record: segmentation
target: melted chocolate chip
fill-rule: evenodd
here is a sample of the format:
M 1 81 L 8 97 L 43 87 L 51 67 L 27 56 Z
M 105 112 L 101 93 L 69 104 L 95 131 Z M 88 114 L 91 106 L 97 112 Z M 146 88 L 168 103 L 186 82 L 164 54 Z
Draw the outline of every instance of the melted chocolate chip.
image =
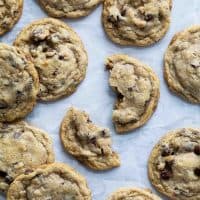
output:
M 171 150 L 168 148 L 164 148 L 162 151 L 161 155 L 164 157 L 168 156 L 172 154 Z
M 199 177 L 200 177 L 200 168 L 195 168 L 194 170 L 194 174 Z
M 126 14 L 126 9 L 123 9 L 121 12 L 121 16 L 125 16 Z
M 148 14 L 145 16 L 145 21 L 152 21 L 154 17 L 152 16 L 154 15 Z
M 173 161 L 166 161 L 165 163 L 165 167 L 162 171 L 161 169 L 160 176 L 163 180 L 168 180 L 172 177 L 173 173 L 172 169 Z
M 104 129 L 102 132 L 102 137 L 105 137 L 106 135 L 106 131 Z
M 96 137 L 92 137 L 90 140 L 91 143 L 95 145 L 97 144 L 96 141 Z
M 107 20 L 107 21 L 111 23 L 116 27 L 118 27 L 120 19 L 118 15 L 115 20 L 114 16 L 109 16 Z
M 131 88 L 130 86 L 128 89 L 129 92 L 132 92 L 133 90 L 132 86 Z
M 0 109 L 4 109 L 8 108 L 8 105 L 7 104 L 2 102 L 1 104 L 0 102 Z
M 13 180 L 13 178 L 9 176 L 6 172 L 2 171 L 0 171 L 0 178 L 3 178 L 4 179 L 6 183 L 10 184 Z
M 194 148 L 194 152 L 196 155 L 200 155 L 200 145 L 196 145 Z
M 60 55 L 59 58 L 59 60 L 64 60 L 64 56 Z

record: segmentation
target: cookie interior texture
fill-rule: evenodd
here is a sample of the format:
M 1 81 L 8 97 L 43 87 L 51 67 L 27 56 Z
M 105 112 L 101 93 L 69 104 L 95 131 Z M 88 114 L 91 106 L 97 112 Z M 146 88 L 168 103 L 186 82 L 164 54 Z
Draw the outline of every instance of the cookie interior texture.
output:
M 26 200 L 30 199 L 35 200 L 45 200 L 50 199 L 59 200 L 63 199 L 86 200 L 91 200 L 91 193 L 87 185 L 85 178 L 74 170 L 68 166 L 60 163 L 48 164 L 50 165 L 43 166 L 37 169 L 33 172 L 29 174 L 25 175 L 25 174 L 18 177 L 16 179 L 11 185 L 8 191 L 7 200 Z
M 18 175 L 29 172 L 33 168 L 41 165 L 50 163 L 54 162 L 54 154 L 51 139 L 47 135 L 47 134 L 40 130 L 36 128 L 31 126 L 24 122 L 19 122 L 11 124 L 0 123 L 0 191 L 6 192 L 9 186 Z
M 33 108 L 36 103 L 37 94 L 39 89 L 39 81 L 37 73 L 29 57 L 23 53 L 17 48 L 6 45 L 7 44 L 0 43 L 0 122 L 10 122 L 24 117 L 31 112 Z
M 62 123 L 60 133 L 62 142 L 67 152 L 74 156 L 80 161 L 87 166 L 95 170 L 105 170 L 120 166 L 120 162 L 118 154 L 112 150 L 111 143 L 111 139 L 110 134 L 108 129 L 103 128 L 96 125 L 89 119 L 89 115 L 83 111 L 81 111 L 75 108 L 70 108 L 65 117 Z
M 118 190 L 111 195 L 108 199 L 109 200 L 162 200 L 159 197 L 152 193 L 147 189 L 133 188 L 122 188 Z
M 0 3 L 0 35 L 1 35 L 9 31 L 17 22 L 21 16 L 23 7 L 23 0 L 1 0 Z
M 170 44 L 165 55 L 165 64 L 164 75 L 170 89 L 177 94 L 186 100 L 193 103 L 200 103 L 200 26 L 194 26 L 187 29 L 186 30 L 175 35 Z
M 76 33 L 68 26 L 64 23 L 58 20 L 50 18 L 46 18 L 41 20 L 34 22 L 26 27 L 21 32 L 17 37 L 14 45 L 19 47 L 32 57 L 35 67 L 38 72 L 40 81 L 40 90 L 38 96 L 39 99 L 45 101 L 55 100 L 65 96 L 71 95 L 76 89 L 80 83 L 84 78 L 86 73 L 87 63 L 87 54 L 83 46 L 82 42 Z
M 159 81 L 153 70 L 139 61 L 131 57 L 124 55 L 114 55 L 106 59 L 106 68 L 110 71 L 110 75 L 109 82 L 111 87 L 117 94 L 117 100 L 114 108 L 113 115 L 113 121 L 116 128 L 117 132 L 121 133 L 133 130 L 143 125 L 147 122 L 154 112 L 157 106 L 159 98 Z
M 39 0 L 39 1 L 41 5 L 46 11 L 50 16 L 56 17 L 61 18 L 59 17 L 73 18 L 77 18 L 85 16 L 89 14 L 97 5 L 103 1 L 104 0 L 75 0 L 71 1 L 67 0 Z
M 199 200 L 200 198 L 200 142 L 200 129 L 185 128 L 183 129 L 175 130 L 164 136 L 154 148 L 151 154 L 149 161 L 149 176 L 152 183 L 160 192 L 175 200 Z
M 104 3 L 103 13 L 102 15 L 104 28 L 107 34 L 113 42 L 123 45 L 147 46 L 156 42 L 162 38 L 166 33 L 169 27 L 170 23 L 170 18 L 172 2 L 171 0 L 160 0 L 162 1 L 154 0 L 146 0 L 148 1 L 140 0 L 105 0 Z

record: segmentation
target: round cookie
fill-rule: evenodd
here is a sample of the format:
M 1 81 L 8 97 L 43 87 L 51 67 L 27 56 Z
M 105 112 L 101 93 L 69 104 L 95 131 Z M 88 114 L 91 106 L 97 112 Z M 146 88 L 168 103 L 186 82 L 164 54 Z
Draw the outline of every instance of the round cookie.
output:
M 9 186 L 17 176 L 23 173 L 27 173 L 34 168 L 41 165 L 50 163 L 54 162 L 54 154 L 51 140 L 47 134 L 40 130 L 36 128 L 31 126 L 24 122 L 19 122 L 11 124 L 5 124 L 0 123 L 0 191 L 6 192 Z
M 13 27 L 17 22 L 21 16 L 23 8 L 23 0 L 0 0 L 0 35 L 2 35 L 7 32 L 11 29 L 13 28 Z
M 149 177 L 152 183 L 156 188 L 159 191 L 167 196 L 171 199 L 176 200 L 199 200 L 200 198 L 200 142 L 200 129 L 185 128 L 173 131 L 172 131 L 163 137 L 154 148 L 150 156 L 148 165 L 149 173 Z
M 174 36 L 166 52 L 164 62 L 165 66 L 164 71 L 164 75 L 167 83 L 170 89 L 175 93 L 186 100 L 192 103 L 200 104 L 200 26 L 193 26 L 179 33 Z
M 72 0 L 74 1 L 66 0 L 39 0 L 39 1 L 41 5 L 50 16 L 59 18 L 63 17 L 70 18 L 77 18 L 89 15 L 95 7 L 103 1 L 104 0 Z
M 62 122 L 60 132 L 61 140 L 66 151 L 68 152 L 84 164 L 92 169 L 97 170 L 107 170 L 116 167 L 120 166 L 120 159 L 118 154 L 112 150 L 111 143 L 111 138 L 109 130 L 96 125 L 89 119 L 89 115 L 85 112 L 72 107 L 68 111 L 65 117 Z
M 7 200 L 30 200 L 28 199 L 35 200 L 43 200 L 52 199 L 59 200 L 63 199 L 84 200 L 91 200 L 91 193 L 87 185 L 85 178 L 70 167 L 66 165 L 59 163 L 55 163 L 43 166 L 42 166 L 31 173 L 26 175 L 21 175 L 15 179 L 15 180 L 11 185 L 8 191 Z
M 172 2 L 171 0 L 164 0 L 160 1 L 156 0 L 149 0 L 145 1 L 141 0 L 133 0 L 135 1 L 127 0 L 105 0 L 104 5 L 102 17 L 104 28 L 107 34 L 112 41 L 118 44 L 124 45 L 143 46 L 147 46 L 152 44 L 160 40 L 166 33 L 169 27 L 170 23 L 170 18 Z
M 31 112 L 33 108 L 36 103 L 37 94 L 39 89 L 39 81 L 37 72 L 34 67 L 29 57 L 22 52 L 17 48 L 0 43 L 0 122 L 10 122 L 16 120 L 20 118 L 24 118 L 27 114 Z
M 51 18 L 46 18 L 32 23 L 23 29 L 16 39 L 14 45 L 22 49 L 28 54 L 32 57 L 35 67 L 38 72 L 40 81 L 40 90 L 38 95 L 38 99 L 45 101 L 55 100 L 65 96 L 71 95 L 77 88 L 80 83 L 85 77 L 87 65 L 87 54 L 85 50 L 82 42 L 76 33 L 68 26 L 64 22 Z
M 106 67 L 110 72 L 110 76 L 109 81 L 110 85 L 117 95 L 117 101 L 116 101 L 113 113 L 113 122 L 116 128 L 117 132 L 121 133 L 133 130 L 145 124 L 150 118 L 154 112 L 157 106 L 160 94 L 159 87 L 159 80 L 158 78 L 151 68 L 147 66 L 139 61 L 131 57 L 124 55 L 114 55 L 106 59 Z
M 122 188 L 118 190 L 111 195 L 108 199 L 109 200 L 161 200 L 161 198 L 160 198 L 146 189 L 134 188 Z

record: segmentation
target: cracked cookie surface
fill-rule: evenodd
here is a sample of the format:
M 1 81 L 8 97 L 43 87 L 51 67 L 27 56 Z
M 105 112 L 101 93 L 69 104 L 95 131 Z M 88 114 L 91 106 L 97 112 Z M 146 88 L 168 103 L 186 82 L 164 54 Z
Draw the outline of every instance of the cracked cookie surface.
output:
M 45 101 L 55 100 L 60 98 L 64 96 L 68 96 L 75 92 L 78 86 L 82 81 L 85 77 L 87 65 L 87 54 L 81 41 L 77 34 L 66 24 L 58 20 L 50 18 L 46 18 L 32 23 L 23 29 L 16 39 L 14 45 L 22 49 L 28 54 L 32 57 L 35 67 L 38 72 L 40 81 L 40 90 L 38 95 L 38 99 Z
M 143 125 L 147 122 L 154 112 L 157 106 L 160 94 L 159 89 L 159 81 L 153 70 L 144 64 L 137 60 L 131 57 L 124 55 L 114 55 L 107 58 L 106 63 L 106 68 L 110 71 L 110 75 L 109 82 L 111 87 L 117 94 L 117 100 L 114 108 L 113 115 L 113 122 L 116 128 L 117 132 L 121 133 L 133 130 Z
M 61 18 L 61 17 L 72 18 L 77 18 L 81 17 L 86 16 L 92 12 L 92 11 L 97 5 L 103 1 L 103 0 L 62 0 L 39 0 L 39 1 L 41 5 L 46 11 L 50 16 Z
M 29 172 L 31 169 L 41 165 L 50 163 L 54 162 L 54 155 L 53 150 L 52 143 L 51 139 L 47 135 L 47 134 L 40 130 L 36 128 L 31 126 L 24 122 L 19 122 L 11 124 L 0 123 L 0 191 L 6 192 L 9 186 L 17 176 L 23 173 Z
M 164 71 L 165 78 L 170 89 L 175 93 L 189 102 L 194 103 L 200 104 L 200 26 L 193 26 L 175 35 L 170 44 L 166 52 L 164 62 L 165 66 Z
M 118 154 L 112 150 L 111 143 L 111 139 L 110 134 L 108 129 L 103 128 L 96 125 L 89 119 L 89 115 L 85 112 L 72 107 L 68 111 L 62 123 L 60 132 L 61 140 L 66 151 L 68 152 L 76 158 L 81 162 L 87 166 L 95 170 L 105 170 L 120 166 L 120 160 Z
M 55 163 L 43 166 L 42 166 L 31 173 L 26 175 L 20 175 L 11 185 L 8 191 L 7 200 L 45 200 L 50 199 L 61 200 L 65 199 L 68 200 L 91 200 L 91 193 L 87 185 L 85 178 L 67 165 L 59 163 Z
M 162 138 L 154 148 L 150 156 L 148 165 L 149 171 L 149 176 L 152 183 L 155 187 L 157 189 L 162 193 L 174 200 L 200 200 L 200 144 L 200 129 L 185 128 L 173 131 L 172 131 Z
M 133 188 L 122 188 L 118 190 L 111 195 L 107 200 L 162 200 L 159 197 L 152 193 L 147 189 Z
M 156 42 L 162 38 L 166 33 L 169 27 L 170 23 L 170 18 L 172 2 L 171 0 L 133 0 L 135 1 L 129 0 L 105 0 L 104 5 L 102 17 L 104 28 L 107 34 L 112 41 L 119 44 L 123 45 L 146 46 L 150 45 Z
M 10 122 L 24 117 L 31 112 L 33 108 L 36 103 L 37 94 L 39 89 L 39 82 L 38 75 L 29 57 L 17 48 L 0 43 L 0 122 Z
M 1 35 L 7 32 L 11 29 L 13 28 L 13 27 L 17 22 L 21 16 L 23 7 L 23 0 L 0 0 L 0 35 Z

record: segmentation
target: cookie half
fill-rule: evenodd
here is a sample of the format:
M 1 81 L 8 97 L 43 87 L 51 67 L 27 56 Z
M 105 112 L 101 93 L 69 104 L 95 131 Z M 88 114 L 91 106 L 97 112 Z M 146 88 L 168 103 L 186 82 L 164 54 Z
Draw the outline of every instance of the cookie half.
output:
M 9 186 L 14 180 L 17 176 L 23 173 L 27 173 L 34 168 L 43 164 L 46 164 L 54 162 L 54 154 L 51 140 L 47 134 L 43 131 L 31 126 L 24 122 L 19 122 L 11 124 L 5 124 L 0 123 L 0 191 L 6 192 Z
M 24 118 L 27 114 L 31 112 L 33 108 L 36 103 L 37 94 L 39 89 L 39 80 L 37 72 L 34 67 L 33 63 L 31 62 L 30 57 L 25 54 L 17 48 L 0 43 L 0 122 L 10 122 L 16 120 L 20 118 Z
M 13 28 L 13 27 L 17 22 L 21 16 L 23 8 L 23 0 L 1 0 L 0 3 L 0 35 L 2 35 L 7 32 L 11 29 Z
M 41 5 L 44 9 L 50 16 L 59 18 L 63 17 L 70 18 L 77 18 L 89 15 L 95 7 L 103 1 L 104 0 L 77 0 L 73 1 L 65 0 L 39 0 L 39 1 Z
M 159 191 L 167 196 L 171 199 L 176 200 L 199 200 L 200 198 L 200 142 L 200 129 L 185 128 L 173 131 L 172 131 L 163 137 L 154 148 L 150 156 L 148 167 L 149 169 L 149 177 L 152 183 L 155 187 Z
M 22 49 L 29 55 L 32 57 L 35 67 L 38 72 L 40 81 L 40 90 L 38 95 L 38 99 L 45 101 L 55 100 L 65 96 L 71 95 L 77 88 L 80 83 L 85 77 L 87 65 L 87 54 L 85 50 L 82 42 L 76 33 L 67 25 L 65 23 L 55 19 L 50 18 L 46 18 L 32 23 L 23 29 L 16 39 L 14 45 Z
M 87 185 L 85 178 L 67 165 L 59 163 L 56 163 L 42 166 L 31 173 L 18 176 L 15 180 L 11 185 L 8 191 L 7 200 L 26 200 L 30 199 L 35 200 L 43 200 L 52 199 L 59 200 L 64 199 L 87 200 L 91 200 L 91 193 Z
M 106 63 L 106 67 L 110 72 L 110 76 L 109 81 L 110 85 L 117 95 L 117 100 L 114 108 L 113 115 L 113 122 L 116 128 L 117 132 L 121 133 L 133 130 L 143 125 L 147 122 L 154 112 L 157 106 L 160 94 L 159 89 L 159 80 L 153 70 L 144 64 L 137 60 L 131 57 L 124 55 L 114 55 L 107 58 Z
M 200 26 L 193 26 L 175 35 L 172 40 L 166 52 L 164 62 L 165 66 L 164 71 L 164 75 L 167 83 L 170 89 L 175 93 L 186 100 L 192 103 L 200 104 Z
M 169 27 L 170 23 L 170 17 L 172 4 L 172 0 L 161 0 L 163 1 L 153 0 L 144 1 L 138 0 L 131 1 L 121 0 L 105 0 L 104 5 L 102 17 L 104 28 L 107 34 L 112 41 L 118 44 L 124 45 L 145 46 L 151 45 L 161 39 L 166 33 Z
M 120 166 L 120 160 L 118 154 L 112 150 L 111 143 L 111 139 L 110 134 L 108 129 L 103 128 L 96 125 L 89 119 L 89 115 L 85 112 L 72 107 L 68 111 L 61 125 L 60 134 L 63 145 L 66 151 L 73 155 L 77 159 L 87 166 L 95 170 L 105 170 Z
M 136 199 L 141 200 L 161 200 L 161 198 L 160 198 L 154 194 L 153 193 L 152 194 L 150 190 L 137 188 L 122 188 L 118 190 L 111 195 L 108 199 L 109 200 L 138 200 Z

